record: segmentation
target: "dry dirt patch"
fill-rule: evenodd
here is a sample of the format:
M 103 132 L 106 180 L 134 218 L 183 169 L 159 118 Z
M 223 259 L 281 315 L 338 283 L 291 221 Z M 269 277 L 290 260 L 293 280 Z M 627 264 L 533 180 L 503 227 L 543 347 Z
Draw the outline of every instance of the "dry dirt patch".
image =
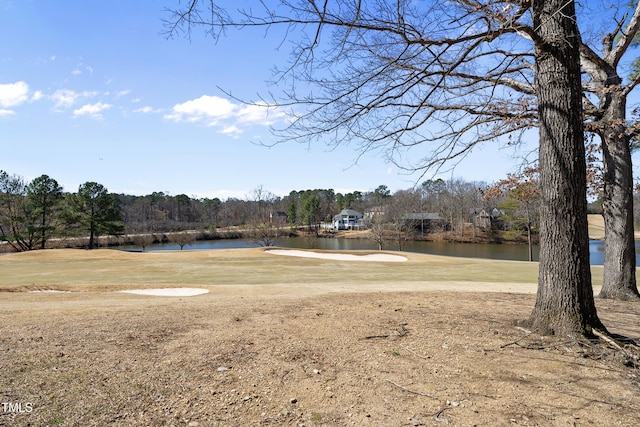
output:
M 566 426 L 636 425 L 640 402 L 637 371 L 615 362 L 597 347 L 591 349 L 530 336 L 512 326 L 512 320 L 528 314 L 535 299 L 532 295 L 489 293 L 434 292 L 341 294 L 309 297 L 218 297 L 208 293 L 197 298 L 156 299 L 111 292 L 71 294 L 73 295 L 12 293 L 0 304 L 0 373 L 0 397 L 3 401 L 33 403 L 32 413 L 0 414 L 0 425 L 40 425 L 313 426 L 326 425 L 425 426 L 454 425 L 505 426 L 509 425 Z M 639 305 L 598 301 L 604 318 L 627 335 L 640 339 Z

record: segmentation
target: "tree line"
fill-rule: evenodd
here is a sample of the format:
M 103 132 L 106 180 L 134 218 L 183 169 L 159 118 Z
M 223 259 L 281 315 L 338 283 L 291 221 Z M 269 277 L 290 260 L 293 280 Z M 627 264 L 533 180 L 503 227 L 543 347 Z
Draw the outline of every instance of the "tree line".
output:
M 89 239 L 88 247 L 93 248 L 99 235 L 116 235 L 124 233 L 124 227 L 121 211 L 118 207 L 116 197 L 102 185 L 95 182 L 87 182 L 79 186 L 77 193 L 65 193 L 56 180 L 44 174 L 28 183 L 20 176 L 0 170 L 0 239 L 17 251 L 44 249 L 51 238 L 87 235 Z
M 415 238 L 406 215 L 414 213 L 434 213 L 443 218 L 451 235 L 463 238 L 470 224 L 474 234 L 477 223 L 474 219 L 482 209 L 498 209 L 501 216 L 494 218 L 506 235 L 515 238 L 537 232 L 538 218 L 536 214 L 538 194 L 529 190 L 528 197 L 522 196 L 530 182 L 522 183 L 512 176 L 497 183 L 471 182 L 460 179 L 424 181 L 421 185 L 392 193 L 385 184 L 370 191 L 337 192 L 332 189 L 295 190 L 284 196 L 275 195 L 259 186 L 244 198 L 200 198 L 156 192 L 142 196 L 110 193 L 102 184 L 87 181 L 73 193 L 65 192 L 55 179 L 43 174 L 28 183 L 22 176 L 0 171 L 0 239 L 16 251 L 44 249 L 51 239 L 86 238 L 88 249 L 97 246 L 99 236 L 130 236 L 131 241 L 145 245 L 151 242 L 145 236 L 189 230 L 214 231 L 222 229 L 242 231 L 266 244 L 272 244 L 283 228 L 309 230 L 317 233 L 321 223 L 329 223 L 342 209 L 352 209 L 367 215 L 369 226 L 376 242 L 383 238 L 379 231 L 393 235 L 401 250 L 404 239 Z

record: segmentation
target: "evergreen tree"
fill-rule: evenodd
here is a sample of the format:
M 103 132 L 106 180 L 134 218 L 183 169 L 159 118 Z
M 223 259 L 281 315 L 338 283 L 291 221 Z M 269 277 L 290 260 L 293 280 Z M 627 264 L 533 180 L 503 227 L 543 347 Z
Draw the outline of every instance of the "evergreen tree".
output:
M 77 193 L 69 195 L 67 216 L 70 223 L 89 233 L 89 243 L 88 248 L 93 249 L 99 235 L 103 234 L 116 235 L 123 234 L 124 230 L 121 213 L 116 205 L 114 196 L 108 192 L 104 186 L 95 182 L 86 182 L 80 186 Z
M 31 217 L 35 220 L 31 226 L 35 234 L 39 235 L 40 248 L 44 249 L 47 241 L 56 230 L 59 222 L 61 206 L 61 202 L 63 199 L 63 189 L 56 180 L 51 178 L 47 175 L 43 175 L 33 180 L 26 188 L 26 193 L 31 213 Z

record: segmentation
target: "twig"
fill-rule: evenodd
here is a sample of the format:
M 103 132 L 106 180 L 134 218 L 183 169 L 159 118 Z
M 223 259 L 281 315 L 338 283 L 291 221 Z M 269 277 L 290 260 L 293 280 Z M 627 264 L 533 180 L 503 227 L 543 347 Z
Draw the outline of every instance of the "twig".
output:
M 609 337 L 599 331 L 592 329 L 592 333 L 599 338 L 603 340 L 615 348 L 626 353 L 627 353 L 625 349 L 620 346 L 619 344 Z
M 386 379 L 386 381 L 401 389 L 406 391 L 410 393 L 422 396 L 427 397 L 438 400 L 438 397 L 428 394 L 423 393 L 409 389 L 390 380 Z
M 593 329 L 592 332 L 595 336 L 604 341 L 614 348 L 616 350 L 622 353 L 626 356 L 626 360 L 623 361 L 623 364 L 628 367 L 640 368 L 640 357 L 628 349 L 620 345 L 616 340 L 597 330 Z M 637 350 L 638 346 L 634 344 L 631 348 Z
M 515 326 L 515 329 L 517 329 L 522 331 L 529 335 L 532 334 L 532 331 L 531 331 L 519 326 Z
M 388 335 L 369 335 L 371 336 L 366 336 L 362 339 L 370 339 L 383 338 L 387 338 L 390 336 Z
M 251 371 L 250 369 L 247 369 L 247 372 L 256 377 L 260 379 L 263 379 L 263 376 L 260 375 Z
M 408 348 L 401 346 L 400 348 L 409 352 L 420 358 L 427 360 L 431 358 L 428 356 L 423 356 L 418 354 L 414 351 Z
M 446 406 L 437 412 L 434 418 L 435 421 L 437 422 L 441 422 L 447 424 L 449 423 L 449 420 L 446 418 L 441 416 L 444 412 L 445 410 L 450 409 L 452 409 L 448 406 Z
M 406 323 L 405 323 L 398 325 L 400 326 L 400 330 L 395 329 L 397 330 L 396 331 L 401 338 L 409 333 L 409 329 L 406 328 Z
M 527 338 L 534 333 L 530 331 L 527 331 L 527 335 L 524 336 L 514 341 L 501 345 L 500 348 L 504 348 L 509 346 L 511 345 L 515 345 L 522 346 L 518 343 L 523 340 Z M 524 330 L 523 328 L 517 327 L 515 328 Z

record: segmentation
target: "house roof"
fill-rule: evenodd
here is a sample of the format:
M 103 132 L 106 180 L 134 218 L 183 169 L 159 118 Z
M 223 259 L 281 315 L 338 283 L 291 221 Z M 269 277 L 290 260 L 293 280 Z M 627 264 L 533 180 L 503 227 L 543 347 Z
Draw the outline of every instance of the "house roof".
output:
M 356 216 L 363 216 L 360 212 L 350 209 L 343 209 L 337 216 L 343 217 L 344 216 L 348 216 L 352 217 Z

